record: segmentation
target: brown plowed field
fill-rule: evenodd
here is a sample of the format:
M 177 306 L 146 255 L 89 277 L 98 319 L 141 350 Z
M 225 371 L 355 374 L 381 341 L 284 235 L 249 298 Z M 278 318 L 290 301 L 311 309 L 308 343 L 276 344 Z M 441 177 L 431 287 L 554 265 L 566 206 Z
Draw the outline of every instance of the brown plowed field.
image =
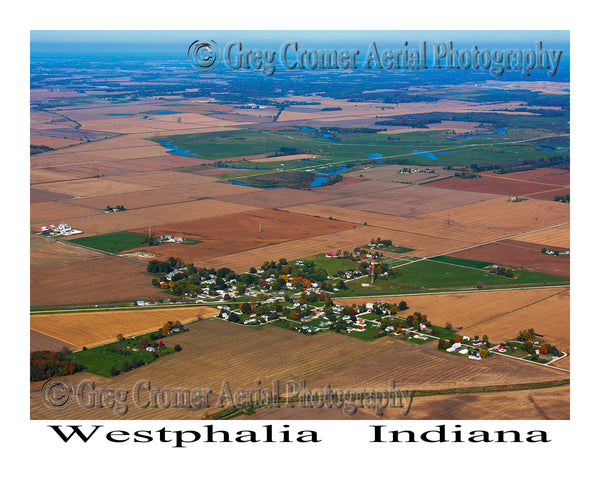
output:
M 551 168 L 539 168 L 539 169 L 503 174 L 501 177 L 513 180 L 517 180 L 537 182 L 546 184 L 566 186 L 570 185 L 570 171 L 568 170 Z
M 72 351 L 77 349 L 77 346 L 73 345 L 35 331 L 30 330 L 30 351 L 42 351 L 46 350 L 55 352 L 59 352 L 65 347 Z
M 294 240 L 310 243 L 311 237 L 354 229 L 352 224 L 278 211 L 261 209 L 248 212 L 177 223 L 172 223 L 153 227 L 152 235 L 178 235 L 194 240 L 201 240 L 201 243 L 195 245 L 165 244 L 153 247 L 144 247 L 144 250 L 155 253 L 157 258 L 180 257 L 186 261 L 196 263 L 201 259 L 221 256 Z M 143 234 L 147 230 L 140 229 L 133 232 Z M 276 260 L 287 255 L 283 255 L 269 260 Z
M 36 306 L 102 303 L 102 302 L 133 301 L 143 299 L 171 298 L 157 288 L 152 286 L 150 282 L 151 278 L 145 271 L 145 264 L 109 255 L 102 255 L 101 257 L 88 259 L 56 265 L 41 266 L 30 271 L 30 300 L 31 306 Z
M 553 201 L 556 196 L 564 196 L 570 193 L 570 188 L 560 188 L 552 190 L 548 190 L 533 194 L 529 195 L 529 197 L 541 200 L 548 200 Z
M 30 315 L 30 327 L 32 331 L 40 333 L 75 346 L 80 350 L 83 346 L 90 347 L 115 341 L 119 332 L 125 336 L 133 336 L 160 329 L 167 321 L 178 322 L 185 324 L 197 320 L 198 315 L 203 318 L 218 314 L 219 310 L 211 307 L 199 306 L 200 307 L 135 309 L 129 310 L 93 312 L 83 312 Z
M 470 292 L 371 297 L 336 298 L 335 302 L 344 305 L 362 304 L 368 302 L 382 301 L 392 303 L 406 301 L 409 308 L 403 314 L 408 315 L 416 311 L 426 314 L 429 320 L 435 325 L 443 327 L 450 322 L 454 328 L 463 327 L 462 333 L 468 330 L 473 335 L 483 336 L 487 334 L 492 342 L 499 342 L 517 337 L 518 331 L 534 327 L 529 325 L 528 318 L 519 314 L 538 305 L 550 318 L 554 304 L 568 305 L 569 288 L 561 287 L 549 287 L 547 288 L 531 288 L 527 289 L 476 291 Z M 552 331 L 552 338 L 562 339 L 561 348 L 569 349 L 569 318 L 568 313 L 558 324 L 549 318 L 546 326 L 537 322 L 535 330 L 542 334 L 548 334 Z M 495 324 L 496 320 L 505 321 L 506 331 L 498 336 Z
M 38 203 L 47 202 L 55 200 L 59 200 L 68 199 L 72 198 L 72 196 L 57 192 L 40 189 L 34 188 L 30 188 L 30 203 Z
M 517 268 L 569 278 L 570 276 L 570 259 L 568 255 L 557 256 L 541 254 L 542 247 L 550 247 L 550 245 L 542 245 L 524 242 L 520 242 L 511 240 L 506 240 L 501 242 L 495 242 L 454 253 L 452 256 L 460 258 L 485 261 L 508 266 L 512 266 Z
M 149 380 L 153 387 L 170 388 L 212 388 L 216 398 L 224 381 L 228 381 L 232 389 L 256 387 L 256 381 L 260 380 L 265 386 L 278 379 L 285 389 L 285 382 L 305 380 L 308 388 L 323 388 L 328 384 L 334 388 L 355 389 L 369 388 L 386 389 L 392 379 L 404 389 L 426 389 L 528 383 L 569 378 L 567 373 L 496 356 L 477 362 L 439 352 L 434 344 L 417 345 L 390 338 L 384 338 L 369 342 L 330 332 L 324 332 L 311 337 L 273 326 L 266 326 L 259 330 L 212 319 L 208 319 L 190 325 L 190 332 L 178 335 L 178 342 L 182 347 L 182 351 L 160 359 L 150 364 L 110 379 L 104 379 L 80 373 L 67 379 L 74 384 L 83 379 L 93 377 L 98 385 L 131 389 L 138 379 Z M 34 383 L 31 392 L 31 418 L 91 419 L 115 418 L 113 412 L 106 409 L 82 409 L 75 403 L 64 411 L 50 411 L 42 405 L 39 393 L 40 383 Z M 125 418 L 130 419 L 152 418 L 156 419 L 189 418 L 201 418 L 212 410 L 168 409 L 139 409 L 132 405 Z
M 330 194 L 314 191 L 310 191 L 287 188 L 278 188 L 274 189 L 255 189 L 251 192 L 247 193 L 221 197 L 220 200 L 239 204 L 250 205 L 262 208 L 280 208 L 307 203 L 311 203 L 338 198 L 337 195 Z
M 522 235 L 514 238 L 515 240 L 539 244 L 543 246 L 552 245 L 568 249 L 570 245 L 570 224 L 556 227 L 533 233 Z
M 413 398 L 410 410 L 406 416 L 402 413 L 404 409 L 387 407 L 381 416 L 375 416 L 373 409 L 361 408 L 352 416 L 345 415 L 341 409 L 331 408 L 258 408 L 253 416 L 243 418 L 250 420 L 272 421 L 279 420 L 412 420 L 568 420 L 570 416 L 570 386 L 561 386 L 541 389 L 499 392 L 447 395 L 439 395 Z M 463 438 L 467 438 L 465 432 L 472 430 L 463 428 Z M 393 430 L 399 429 L 393 426 Z
M 423 214 L 484 201 L 495 197 L 489 194 L 465 192 L 420 186 L 407 186 L 403 188 L 381 191 L 376 191 L 358 196 L 347 197 L 319 202 L 325 205 L 329 205 L 347 208 L 407 217 L 415 217 Z M 380 185 L 387 183 L 376 182 Z

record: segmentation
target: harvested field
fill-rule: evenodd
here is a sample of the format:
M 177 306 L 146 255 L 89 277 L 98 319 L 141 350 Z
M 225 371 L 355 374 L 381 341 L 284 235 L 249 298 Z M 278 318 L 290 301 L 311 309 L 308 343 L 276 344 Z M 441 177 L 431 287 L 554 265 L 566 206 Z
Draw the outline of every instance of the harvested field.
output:
M 419 166 L 418 168 L 422 170 L 430 167 L 436 173 L 417 172 L 413 172 L 406 174 L 399 173 L 403 167 L 416 168 L 415 166 L 401 165 L 384 165 L 382 166 L 370 167 L 352 172 L 346 175 L 353 177 L 365 178 L 379 181 L 418 184 L 434 181 L 453 176 L 455 173 L 442 169 L 440 166 L 432 167 Z
M 133 192 L 122 193 L 84 198 L 72 199 L 69 203 L 101 209 L 109 205 L 123 205 L 129 210 L 152 206 L 188 202 L 201 199 L 219 198 L 234 195 L 256 192 L 256 188 L 219 182 L 209 177 L 203 177 L 196 175 L 197 183 L 186 185 L 146 189 Z
M 56 241 L 56 240 L 38 235 L 30 235 L 30 269 L 34 270 L 41 267 L 45 267 L 53 265 L 55 266 L 60 264 L 73 262 L 84 259 L 97 258 L 102 257 L 102 254 L 70 243 Z
M 125 174 L 111 177 L 111 180 L 113 180 L 127 184 L 131 184 L 138 185 L 144 188 L 162 187 L 182 185 L 196 183 L 203 178 L 192 174 L 173 171 L 155 171 L 139 173 Z
M 529 195 L 529 197 L 541 200 L 548 200 L 553 201 L 555 197 L 560 196 L 564 196 L 570 193 L 570 188 L 557 188 L 559 189 L 547 190 Z
M 463 327 L 461 334 L 468 330 L 474 336 L 487 334 L 492 342 L 499 342 L 516 337 L 519 331 L 535 327 L 529 326 L 529 318 L 521 314 L 529 308 L 539 305 L 549 306 L 558 298 L 565 300 L 568 308 L 569 287 L 546 287 L 544 288 L 512 289 L 435 294 L 413 294 L 398 296 L 338 298 L 334 302 L 344 305 L 361 304 L 367 302 L 382 301 L 392 303 L 407 302 L 409 309 L 403 312 L 407 315 L 416 311 L 426 314 L 429 320 L 435 325 L 444 327 L 448 321 L 454 328 Z M 568 340 L 562 344 L 562 348 L 568 348 L 569 317 L 567 313 L 556 326 L 549 317 L 547 326 L 535 330 L 543 334 L 549 333 L 556 328 L 556 336 Z M 493 324 L 501 319 L 507 323 L 505 335 L 495 336 L 490 332 L 497 330 Z M 551 316 L 551 310 L 546 310 L 547 315 Z
M 45 350 L 59 352 L 65 347 L 71 351 L 77 349 L 77 346 L 70 344 L 54 338 L 32 330 L 30 330 L 30 351 L 41 351 Z
M 251 416 L 243 419 L 265 421 L 286 420 L 415 420 L 568 420 L 570 416 L 570 386 L 561 386 L 541 389 L 514 391 L 430 396 L 413 398 L 410 410 L 406 416 L 401 413 L 405 410 L 401 408 L 396 409 L 389 407 L 384 410 L 382 416 L 375 416 L 373 409 L 361 408 L 352 416 L 345 415 L 342 410 L 333 408 L 260 408 Z
M 353 229 L 353 224 L 338 222 L 290 213 L 262 209 L 247 212 L 176 223 L 171 223 L 153 227 L 153 235 L 179 235 L 192 240 L 201 240 L 201 243 L 194 245 L 168 244 L 167 243 L 152 247 L 144 247 L 144 250 L 156 254 L 157 258 L 180 257 L 187 262 L 199 263 L 201 259 L 221 256 L 243 251 L 251 256 L 247 251 L 269 245 L 295 240 L 310 243 L 311 237 Z M 147 230 L 141 229 L 133 232 L 143 234 Z
M 74 345 L 79 349 L 85 346 L 90 347 L 115 341 L 117 336 L 120 332 L 123 336 L 134 336 L 160 329 L 167 321 L 178 322 L 185 324 L 197 320 L 198 316 L 205 318 L 219 313 L 218 309 L 202 306 L 198 307 L 136 309 L 115 311 L 38 314 L 30 316 L 30 326 L 31 330 Z
M 182 351 L 158 360 L 153 363 L 109 379 L 94 378 L 98 386 L 130 389 L 138 379 L 144 379 L 161 388 L 209 388 L 219 393 L 223 381 L 227 380 L 233 389 L 255 387 L 258 378 L 265 386 L 276 380 L 281 382 L 305 380 L 308 388 L 322 388 L 329 384 L 334 388 L 367 388 L 386 389 L 392 379 L 404 389 L 423 389 L 527 383 L 568 378 L 566 373 L 499 357 L 491 357 L 486 361 L 476 362 L 439 352 L 433 344 L 417 345 L 389 338 L 367 342 L 331 332 L 326 332 L 310 337 L 291 331 L 272 326 L 255 329 L 211 319 L 207 319 L 190 325 L 190 332 L 177 335 L 178 342 L 182 347 Z M 83 409 L 76 404 L 68 409 L 60 411 L 49 410 L 42 405 L 39 393 L 41 382 L 32 384 L 31 399 L 31 418 L 92 419 L 115 419 L 115 413 L 107 409 Z M 131 408 L 123 418 L 130 419 L 152 418 L 157 419 L 202 419 L 205 414 L 216 411 L 215 402 L 210 402 L 211 409 L 204 410 L 182 409 L 141 409 Z M 68 378 L 73 384 L 92 375 L 80 373 Z
M 509 202 L 507 197 L 498 197 L 492 199 L 460 207 L 445 209 L 405 220 L 403 224 L 403 230 L 449 239 L 468 242 L 472 245 L 504 238 L 510 236 L 534 231 L 568 222 L 570 209 L 569 205 L 558 202 L 550 202 L 532 199 L 519 202 Z
M 30 206 L 30 222 L 58 222 L 62 220 L 66 220 L 71 218 L 84 216 L 98 213 L 98 211 L 88 208 L 52 201 L 44 202 L 32 203 Z
M 560 248 L 569 248 L 570 244 L 570 224 L 543 230 L 538 232 L 517 236 L 514 240 L 539 244 L 543 246 L 550 245 L 556 246 Z
M 542 247 L 552 247 L 552 245 L 544 245 L 512 240 L 505 240 L 500 242 L 495 242 L 480 246 L 460 251 L 453 254 L 454 257 L 483 261 L 553 275 L 568 278 L 570 277 L 570 258 L 566 255 L 558 256 L 541 254 Z
M 375 191 L 363 195 L 324 201 L 319 203 L 327 205 L 407 217 L 415 217 L 423 214 L 484 201 L 493 198 L 493 195 L 481 193 L 462 192 L 421 186 L 409 186 L 398 189 L 379 191 Z
M 62 193 L 34 188 L 30 188 L 30 203 L 38 203 L 47 202 L 55 200 L 61 200 L 73 198 L 71 197 L 73 196 Z
M 502 177 L 514 180 L 528 181 L 546 184 L 562 186 L 566 186 L 570 185 L 570 171 L 568 170 L 552 168 L 540 168 L 532 170 L 503 174 Z
M 110 213 L 103 213 L 79 218 L 71 227 L 84 231 L 79 236 L 87 236 L 120 231 L 144 228 L 146 232 L 149 225 L 156 226 L 175 221 L 189 221 L 195 219 L 215 217 L 228 214 L 247 211 L 256 209 L 253 207 L 207 199 L 182 203 L 162 205 Z M 40 224 L 34 224 L 31 228 L 39 228 Z
M 48 136 L 38 135 L 30 135 L 30 145 L 44 145 L 54 149 L 61 148 L 81 143 L 81 140 L 75 139 L 71 139 L 59 137 Z
M 491 176 L 491 175 L 480 176 L 482 177 L 468 179 L 455 177 L 444 179 L 435 182 L 429 185 L 439 188 L 444 188 L 469 192 L 478 192 L 512 196 L 528 196 L 537 192 L 545 191 L 556 187 L 555 186 L 521 180 L 513 180 L 506 178 L 506 175 Z
M 330 186 L 318 188 L 320 192 L 328 193 L 341 196 L 356 196 L 376 192 L 380 192 L 384 190 L 390 190 L 399 188 L 403 188 L 403 186 L 394 184 L 374 181 L 360 181 L 362 182 L 357 182 L 341 184 L 337 184 Z
M 570 290 L 566 290 L 539 302 L 495 318 L 473 327 L 464 329 L 462 333 L 466 335 L 473 335 L 484 330 L 492 342 L 503 342 L 507 340 L 516 338 L 518 331 L 532 328 L 538 333 L 543 335 L 542 339 L 544 343 L 550 343 L 557 346 L 562 351 L 570 352 Z
M 246 193 L 220 197 L 219 200 L 229 202 L 255 206 L 262 208 L 284 208 L 290 206 L 308 203 L 316 203 L 316 202 L 338 198 L 338 196 L 331 194 L 323 193 L 316 191 L 310 191 L 287 188 L 278 188 L 276 189 L 253 189 L 251 193 Z
M 319 158 L 321 155 L 298 154 L 296 155 L 285 155 L 273 157 L 266 157 L 266 155 L 258 155 L 245 158 L 251 162 L 258 163 L 271 162 L 275 161 L 282 162 L 293 160 L 300 160 L 309 158 L 312 159 Z M 223 159 L 227 161 L 229 159 Z
M 31 306 L 92 304 L 107 302 L 130 302 L 142 299 L 149 299 L 170 298 L 168 295 L 150 284 L 151 277 L 145 271 L 145 264 L 111 255 L 103 255 L 99 257 L 55 265 L 41 266 L 30 271 L 30 300 Z
M 30 185 L 34 186 L 38 183 L 43 183 L 87 177 L 90 175 L 83 172 L 68 172 L 60 171 L 52 167 L 48 168 L 38 168 L 30 170 Z
M 99 178 L 90 178 L 78 180 L 72 180 L 60 182 L 54 182 L 47 184 L 39 184 L 35 186 L 41 189 L 51 188 L 55 191 L 66 195 L 83 197 L 139 190 L 145 188 L 138 184 L 115 181 L 114 177 L 101 177 Z

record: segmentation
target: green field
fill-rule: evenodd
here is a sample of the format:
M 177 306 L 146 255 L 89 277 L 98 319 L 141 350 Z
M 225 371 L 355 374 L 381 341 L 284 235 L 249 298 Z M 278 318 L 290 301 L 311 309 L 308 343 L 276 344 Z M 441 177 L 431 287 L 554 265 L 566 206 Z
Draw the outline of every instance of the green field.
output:
M 452 165 L 475 163 L 481 164 L 490 163 L 504 165 L 513 164 L 517 155 L 520 161 L 554 157 L 562 154 L 546 151 L 542 152 L 533 146 L 515 142 L 522 140 L 548 135 L 547 124 L 543 124 L 542 128 L 524 128 L 520 126 L 506 129 L 506 134 L 496 135 L 483 135 L 470 138 L 448 140 L 454 136 L 448 132 L 411 132 L 399 134 L 354 133 L 336 134 L 337 141 L 325 140 L 318 132 L 308 132 L 295 128 L 275 132 L 244 130 L 153 137 L 153 141 L 170 140 L 172 144 L 201 156 L 204 159 L 216 159 L 232 157 L 241 157 L 259 154 L 274 154 L 282 149 L 292 149 L 308 155 L 320 155 L 322 163 L 349 161 L 367 161 L 366 154 L 378 153 L 383 156 L 380 161 L 385 163 L 388 157 L 405 164 Z M 413 154 L 415 151 L 431 151 L 438 159 L 433 159 Z M 312 165 L 302 162 L 301 166 L 283 165 L 283 169 L 296 168 L 314 168 L 317 164 Z M 523 121 L 530 121 L 532 116 L 512 115 L 512 117 L 526 117 Z M 274 156 L 272 168 L 279 163 Z M 246 161 L 238 166 L 248 165 Z M 270 168 L 264 164 L 260 168 Z M 235 162 L 230 166 L 236 166 Z
M 474 268 L 478 269 L 482 269 L 493 264 L 495 262 L 485 262 L 474 260 L 460 258 L 441 255 L 443 256 L 430 257 L 428 260 L 435 261 L 462 266 Z
M 129 232 L 116 232 L 112 233 L 98 235 L 68 240 L 69 242 L 84 246 L 111 253 L 116 253 L 142 246 L 145 238 L 144 235 L 137 234 Z
M 399 253 L 400 254 L 409 252 L 414 251 L 414 249 L 398 246 L 385 246 L 371 247 L 367 245 L 366 245 L 359 247 L 362 249 L 367 249 L 365 250 L 371 249 L 379 251 L 395 253 Z
M 515 269 L 515 278 L 509 278 L 487 272 L 482 270 L 428 260 L 422 260 L 397 268 L 392 271 L 398 275 L 389 278 L 381 277 L 376 280 L 374 286 L 362 287 L 363 280 L 355 280 L 346 282 L 347 292 L 355 292 L 359 293 L 366 292 L 404 291 L 426 289 L 436 289 L 466 287 L 476 287 L 480 281 L 482 286 L 504 286 L 526 284 L 568 282 L 568 279 L 541 273 Z

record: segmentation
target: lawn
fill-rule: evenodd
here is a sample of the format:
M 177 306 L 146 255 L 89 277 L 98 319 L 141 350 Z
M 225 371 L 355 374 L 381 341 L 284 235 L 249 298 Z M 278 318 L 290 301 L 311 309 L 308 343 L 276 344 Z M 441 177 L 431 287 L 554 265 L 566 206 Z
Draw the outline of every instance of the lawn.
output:
M 113 233 L 103 234 L 87 237 L 71 239 L 67 241 L 80 245 L 111 253 L 116 253 L 142 246 L 146 236 L 129 232 L 115 232 Z
M 468 267 L 479 269 L 482 269 L 495 263 L 493 262 L 485 262 L 474 260 L 459 258 L 448 256 L 437 256 L 435 257 L 430 257 L 429 260 L 434 261 Z
M 112 365 L 120 371 L 126 370 L 123 367 L 125 362 L 139 362 L 139 366 L 149 363 L 163 356 L 174 352 L 173 348 L 164 347 L 159 349 L 155 352 L 149 352 L 144 349 L 139 348 L 140 341 L 145 337 L 152 344 L 150 334 L 126 339 L 112 343 L 76 352 L 69 355 L 69 358 L 78 362 L 84 366 L 85 371 L 91 373 L 110 378 Z M 170 337 L 169 343 L 173 342 Z
M 333 257 L 327 257 L 326 254 L 317 254 L 303 259 L 304 262 L 310 261 L 313 262 L 316 267 L 326 270 L 329 275 L 336 275 L 340 271 L 356 270 L 358 266 L 358 263 L 348 259 Z

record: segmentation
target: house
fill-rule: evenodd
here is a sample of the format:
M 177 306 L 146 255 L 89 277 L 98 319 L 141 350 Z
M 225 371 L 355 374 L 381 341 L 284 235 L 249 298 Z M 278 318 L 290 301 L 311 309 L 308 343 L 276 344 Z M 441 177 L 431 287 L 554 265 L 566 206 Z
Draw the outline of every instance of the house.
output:
M 151 352 L 152 352 L 156 351 L 156 348 L 151 346 L 147 346 L 149 347 L 146 347 L 146 351 Z
M 460 343 L 454 343 L 452 346 L 446 349 L 447 352 L 453 352 L 455 351 L 463 345 Z
M 468 353 L 468 349 L 466 348 L 464 348 L 460 350 L 457 352 L 460 354 L 466 354 Z

